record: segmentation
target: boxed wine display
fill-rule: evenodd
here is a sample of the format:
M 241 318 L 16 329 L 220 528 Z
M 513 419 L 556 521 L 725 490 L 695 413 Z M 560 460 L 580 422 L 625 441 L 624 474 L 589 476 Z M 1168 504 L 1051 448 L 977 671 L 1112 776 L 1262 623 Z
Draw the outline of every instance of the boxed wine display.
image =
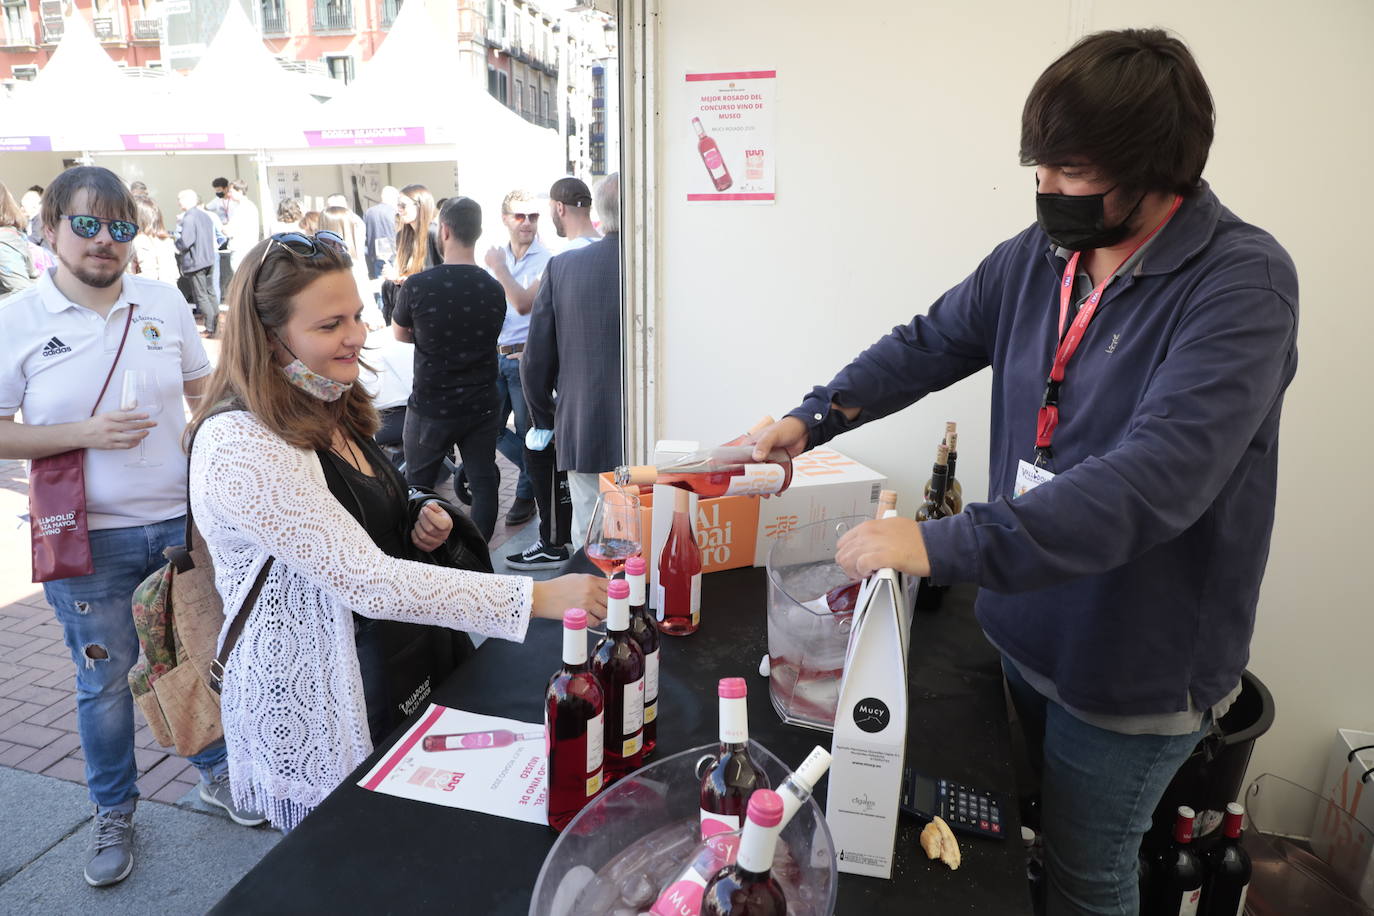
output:
M 826 817 L 834 838 L 840 872 L 891 878 L 907 728 L 907 661 L 904 634 L 909 624 L 906 595 L 901 576 L 889 568 L 874 573 L 860 596 L 834 720 L 831 772 Z
M 692 518 L 704 573 L 753 565 L 764 566 L 773 540 L 796 528 L 828 518 L 859 515 L 871 516 L 887 478 L 857 461 L 825 446 L 799 455 L 793 462 L 793 476 L 789 490 L 769 498 L 736 496 L 702 499 L 692 494 Z M 673 501 L 660 493 L 671 495 L 671 488 L 658 485 L 653 492 L 640 492 L 643 532 L 652 534 L 652 546 L 647 545 L 644 555 L 655 559 L 671 526 Z M 651 603 L 655 594 L 656 561 L 649 564 Z M 602 490 L 615 487 L 612 473 L 601 474 Z M 686 443 L 672 443 L 679 448 Z

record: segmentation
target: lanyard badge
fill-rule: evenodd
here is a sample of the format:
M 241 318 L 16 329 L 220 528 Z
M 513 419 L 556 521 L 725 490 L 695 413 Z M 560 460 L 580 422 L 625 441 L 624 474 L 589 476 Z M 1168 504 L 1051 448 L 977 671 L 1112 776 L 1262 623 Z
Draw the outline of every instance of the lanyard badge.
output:
M 1078 311 L 1066 334 L 1065 328 L 1072 300 L 1077 267 L 1082 251 L 1074 252 L 1067 263 L 1060 285 L 1060 311 L 1058 329 L 1058 343 L 1038 413 L 1035 468 L 1049 468 L 1052 458 L 1052 442 L 1059 420 L 1059 397 L 1068 364 L 1082 340 L 1108 285 L 1123 265 L 1168 222 L 1181 205 L 1182 197 L 1176 196 L 1172 206 L 1161 222 L 1132 249 L 1112 273 L 1108 274 L 1093 290 Z

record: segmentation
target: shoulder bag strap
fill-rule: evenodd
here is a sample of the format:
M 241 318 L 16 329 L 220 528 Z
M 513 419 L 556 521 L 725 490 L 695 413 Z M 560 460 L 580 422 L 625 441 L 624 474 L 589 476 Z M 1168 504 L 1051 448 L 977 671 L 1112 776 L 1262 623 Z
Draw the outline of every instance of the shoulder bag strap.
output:
M 126 316 L 126 321 L 119 346 L 106 378 L 90 414 L 94 416 L 101 400 L 107 390 L 125 345 L 130 328 L 134 310 L 137 306 L 130 302 Z
M 259 596 L 274 558 L 269 556 L 262 566 L 250 591 L 240 606 L 225 636 L 222 647 L 211 665 L 210 687 L 217 693 L 221 692 L 223 678 L 227 661 L 240 636 L 248 618 Z

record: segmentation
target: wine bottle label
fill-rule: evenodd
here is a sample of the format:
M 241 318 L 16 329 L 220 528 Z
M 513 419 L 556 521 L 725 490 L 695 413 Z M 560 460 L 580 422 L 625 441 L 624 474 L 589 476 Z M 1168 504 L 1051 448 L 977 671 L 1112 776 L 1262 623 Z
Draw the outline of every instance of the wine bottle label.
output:
M 706 839 L 717 834 L 732 831 L 739 831 L 741 823 L 741 816 L 715 813 L 702 808 L 699 811 L 702 838 Z
M 624 696 L 622 720 L 622 734 L 627 736 L 636 734 L 642 731 L 644 719 L 644 679 L 640 678 L 634 682 L 624 686 Z
M 1201 889 L 1196 889 L 1188 891 L 1184 891 L 1181 896 L 1180 905 L 1178 912 L 1179 916 L 1197 916 L 1199 903 L 1201 895 Z
M 643 735 L 642 730 L 637 732 L 631 737 L 624 740 L 622 744 L 622 757 L 630 757 L 640 752 L 642 745 L 642 737 Z
M 712 148 L 706 150 L 703 154 L 704 161 L 708 168 L 714 172 L 722 168 L 722 158 L 717 149 Z
M 731 478 L 725 496 L 759 496 L 772 495 L 781 491 L 785 478 L 785 472 L 781 465 L 770 463 L 746 464 L 742 474 Z
M 659 648 L 646 655 L 645 690 L 645 700 L 646 708 L 651 703 L 656 702 L 659 692 Z M 646 714 L 646 722 L 652 720 Z
M 644 708 L 644 721 L 645 725 L 655 722 L 657 717 L 657 700 L 646 702 Z
M 587 779 L 585 794 L 587 798 L 592 798 L 600 792 L 603 780 L 603 772 L 599 767 L 594 774 Z
M 654 586 L 655 592 L 655 601 L 656 619 L 661 622 L 665 619 L 666 608 L 665 595 L 665 588 L 661 583 Z
M 698 626 L 700 622 L 700 598 L 702 574 L 698 573 L 692 576 L 690 588 L 690 609 L 693 626 Z
M 599 782 L 604 756 L 604 713 L 599 712 L 593 719 L 588 720 L 586 736 L 586 773 L 596 772 Z
M 1244 916 L 1245 912 L 1245 904 L 1248 891 L 1248 883 L 1242 887 L 1237 907 L 1235 911 L 1235 916 Z

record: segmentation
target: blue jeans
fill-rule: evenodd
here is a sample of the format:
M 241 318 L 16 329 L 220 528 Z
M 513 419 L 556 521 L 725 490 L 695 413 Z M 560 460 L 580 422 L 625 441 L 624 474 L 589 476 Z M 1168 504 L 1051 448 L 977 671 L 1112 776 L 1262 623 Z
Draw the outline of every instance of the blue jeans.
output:
M 1210 714 L 1205 715 L 1200 730 L 1184 736 L 1128 735 L 1102 729 L 1082 721 L 1032 688 L 1005 657 L 1002 665 L 1033 764 L 1041 767 L 1042 829 L 1045 848 L 1047 914 L 1105 914 L 1134 916 L 1139 910 L 1137 866 L 1140 844 L 1167 786 L 1210 725 Z
M 97 530 L 89 534 L 95 573 L 44 583 L 45 596 L 63 629 L 65 642 L 76 666 L 77 718 L 90 797 L 101 812 L 110 809 L 130 810 L 137 796 L 133 703 L 127 677 L 140 652 L 131 612 L 132 594 L 144 578 L 164 564 L 163 549 L 184 542 L 185 519 L 181 517 L 147 526 Z M 227 769 L 227 753 L 222 740 L 189 758 L 207 781 Z
M 498 355 L 498 367 L 497 388 L 501 401 L 498 409 L 500 426 L 496 449 L 520 470 L 515 493 L 516 499 L 533 499 L 533 487 L 524 469 L 524 440 L 529 427 L 529 415 L 523 394 L 519 361 L 503 355 Z M 515 433 L 506 428 L 506 419 L 514 412 Z

